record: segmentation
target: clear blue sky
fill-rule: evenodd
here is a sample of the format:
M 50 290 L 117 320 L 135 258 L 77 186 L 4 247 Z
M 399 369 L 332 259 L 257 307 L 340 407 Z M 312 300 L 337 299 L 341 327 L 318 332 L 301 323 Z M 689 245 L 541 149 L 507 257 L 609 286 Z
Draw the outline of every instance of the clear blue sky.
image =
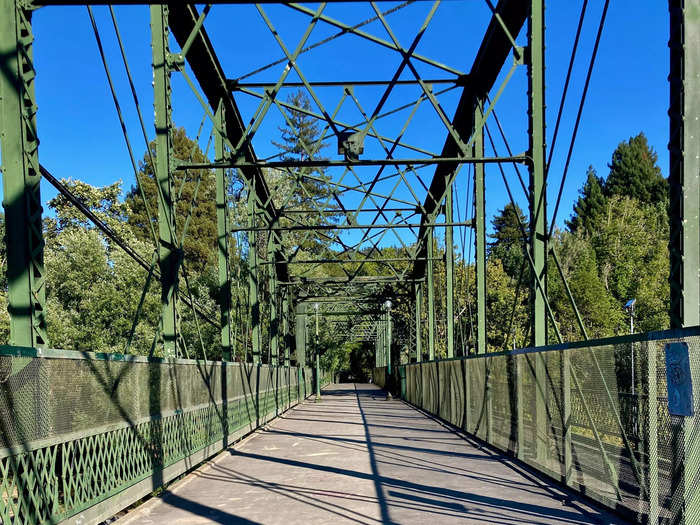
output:
M 77 178 L 95 185 L 106 185 L 120 178 L 128 189 L 134 179 L 86 10 L 82 7 L 40 9 L 34 16 L 40 160 L 55 176 Z M 611 4 L 557 222 L 558 226 L 569 216 L 589 164 L 605 177 L 612 152 L 618 143 L 643 130 L 659 156 L 659 164 L 665 176 L 668 172 L 668 17 L 666 3 L 619 0 Z M 228 77 L 237 77 L 283 55 L 254 6 L 215 6 L 205 24 Z M 442 2 L 416 51 L 462 71 L 469 70 L 490 14 L 485 2 L 477 0 Z M 299 62 L 308 80 L 349 79 L 389 79 L 400 63 L 400 55 L 349 35 L 302 56 Z M 548 134 L 551 138 L 581 3 L 577 2 L 551 2 L 547 9 L 547 100 Z M 153 108 L 149 19 L 147 6 L 115 8 L 150 138 L 153 134 Z M 550 214 L 553 207 L 603 0 L 591 0 L 550 177 Z M 99 7 L 95 11 L 131 140 L 139 159 L 145 150 L 107 9 Z M 496 107 L 514 151 L 521 152 L 527 148 L 526 79 L 524 67 L 518 69 Z M 406 141 L 439 153 L 447 133 L 429 104 L 424 102 L 404 137 Z M 310 18 L 283 6 L 265 6 L 265 10 L 290 51 L 296 46 Z M 201 107 L 179 75 L 173 76 L 175 120 L 194 136 L 202 116 Z M 387 18 L 401 44 L 407 48 L 433 3 L 419 2 Z M 276 152 L 270 141 L 277 138 L 281 117 L 274 108 L 254 139 L 259 158 Z M 331 4 L 324 13 L 353 25 L 374 15 L 369 4 Z M 487 210 L 489 218 L 508 201 L 496 167 L 487 167 Z M 385 106 L 385 110 L 417 98 L 419 87 L 397 87 Z M 356 90 L 364 110 L 371 113 L 382 91 L 374 88 Z M 391 137 L 402 127 L 405 114 L 378 122 L 378 132 Z M 340 97 L 339 88 L 318 90 L 323 105 L 332 112 Z M 320 22 L 314 29 L 307 43 L 315 42 L 338 31 Z M 246 122 L 256 109 L 258 100 L 242 96 L 238 101 Z M 339 114 L 343 121 L 360 122 L 359 113 L 348 100 Z M 453 115 L 458 90 L 439 99 L 448 116 Z M 457 182 L 458 200 L 463 208 L 468 172 L 465 166 Z M 427 78 L 447 78 L 448 74 L 416 62 L 417 69 Z M 249 79 L 269 81 L 279 79 L 281 65 Z M 389 38 L 380 23 L 374 22 L 363 29 L 384 39 Z M 382 155 L 377 143 L 367 143 L 364 157 Z M 377 186 L 378 193 L 389 192 L 396 178 Z M 44 201 L 56 194 L 46 182 L 42 188 Z M 400 188 L 396 196 L 411 201 L 409 191 Z M 506 171 L 514 189 L 518 186 L 511 167 Z M 357 171 L 365 181 L 374 174 L 370 169 Z M 336 159 L 334 140 L 324 154 Z M 414 157 L 418 154 L 399 149 L 395 156 Z M 527 207 L 521 190 L 517 193 L 521 207 Z M 421 171 L 427 184 L 433 169 Z M 387 9 L 396 4 L 382 2 L 379 7 Z M 203 144 L 212 127 L 207 124 Z M 356 183 L 350 174 L 344 182 Z M 385 238 L 385 243 L 394 244 L 396 239 Z M 401 78 L 412 78 L 408 69 Z M 499 155 L 505 150 L 498 140 Z M 293 72 L 287 80 L 298 80 Z M 524 33 L 517 40 L 525 43 Z

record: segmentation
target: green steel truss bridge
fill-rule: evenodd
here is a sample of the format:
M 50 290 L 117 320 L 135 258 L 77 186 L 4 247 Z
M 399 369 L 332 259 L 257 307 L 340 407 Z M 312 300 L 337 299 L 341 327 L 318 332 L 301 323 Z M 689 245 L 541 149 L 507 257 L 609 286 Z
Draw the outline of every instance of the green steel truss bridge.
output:
M 374 383 L 500 453 L 504 461 L 526 466 L 563 491 L 565 501 L 581 497 L 626 518 L 651 523 L 700 523 L 700 394 L 678 408 L 700 382 L 700 109 L 694 95 L 700 93 L 700 0 L 669 0 L 670 58 L 669 94 L 671 330 L 591 341 L 568 286 L 564 287 L 580 325 L 579 341 L 563 341 L 546 292 L 547 273 L 557 271 L 566 284 L 557 255 L 550 246 L 568 166 L 556 178 L 548 170 L 554 143 L 573 149 L 609 1 L 602 10 L 572 136 L 566 137 L 556 121 L 553 144 L 546 144 L 544 0 L 486 0 L 478 46 L 464 52 L 474 60 L 451 66 L 419 46 L 439 14 L 440 2 L 363 2 L 371 17 L 356 24 L 333 14 L 334 3 L 211 2 L 205 5 L 136 1 L 0 0 L 0 134 L 10 327 L 9 344 L 0 349 L 0 519 L 6 524 L 99 523 L 177 478 L 295 406 L 292 415 L 311 410 L 323 430 L 324 405 L 303 404 L 331 380 L 319 366 L 318 329 L 337 341 L 369 342 L 375 350 Z M 150 210 L 155 252 L 144 256 L 78 198 L 50 166 L 41 164 L 35 83 L 43 74 L 33 65 L 33 14 L 86 3 L 138 184 L 138 171 L 123 115 L 112 77 L 122 69 L 131 84 L 134 105 L 154 169 L 158 208 Z M 154 283 L 162 290 L 159 326 L 149 355 L 105 354 L 53 349 L 47 331 L 42 180 L 56 188 L 90 223 L 142 268 L 145 289 Z M 502 178 L 490 182 L 515 202 L 516 194 L 527 200 L 528 227 L 521 225 L 530 303 L 528 348 L 490 352 L 487 345 L 486 165 L 494 164 Z M 204 169 L 215 173 L 219 296 L 215 313 L 198 303 L 191 293 L 183 247 L 188 229 L 177 222 L 178 180 Z M 92 7 L 146 3 L 150 19 L 154 115 L 140 106 L 127 59 L 113 64 L 106 59 Z M 229 71 L 221 64 L 232 62 L 206 30 L 225 6 L 231 4 L 259 15 L 275 46 L 269 60 L 249 72 Z M 175 158 L 174 86 L 186 86 L 211 135 L 212 153 L 196 161 Z M 382 456 L 372 452 L 369 419 L 389 406 L 401 417 L 425 417 L 400 401 L 378 403 L 378 389 L 357 394 L 373 471 L 362 480 L 373 480 L 379 516 L 368 521 L 392 522 L 391 476 L 378 471 Z M 292 126 L 300 114 L 317 122 L 321 136 L 295 157 L 269 153 L 269 126 Z M 185 344 L 180 322 L 185 308 L 221 335 L 215 361 Z M 468 249 L 476 273 L 471 334 L 464 335 L 464 313 L 454 269 L 459 256 L 454 246 Z M 503 93 L 521 89 L 520 120 L 528 140 L 521 145 L 508 137 L 497 110 Z M 343 59 L 368 53 L 389 57 L 382 78 L 371 78 L 340 67 Z M 636 376 L 633 392 L 621 391 L 615 357 L 621 351 L 632 352 Z M 411 36 L 396 30 L 393 20 L 417 4 L 423 8 Z M 231 180 L 243 181 L 244 220 L 232 221 Z M 234 302 L 231 286 L 242 265 L 247 281 L 246 304 Z M 213 515 L 212 522 L 238 523 L 233 515 L 208 512 L 202 504 L 191 503 L 188 514 Z M 571 16 L 574 60 L 587 3 Z M 322 192 L 301 207 L 283 188 Z M 412 319 L 412 332 L 398 336 L 393 328 L 398 311 Z M 299 23 L 297 41 L 286 40 L 274 24 Z M 301 248 L 310 239 L 322 239 L 331 249 L 320 255 Z M 416 506 L 425 501 L 415 483 L 402 482 Z M 298 106 L 284 95 L 302 89 L 312 103 Z M 502 508 L 532 520 L 532 507 L 507 505 Z M 415 115 L 430 115 L 432 127 L 412 129 Z M 435 490 L 434 499 L 467 497 L 464 493 Z M 340 389 L 323 398 L 347 400 L 351 392 Z M 115 35 L 123 53 L 125 44 L 112 9 Z M 445 272 L 445 290 L 436 290 L 437 271 Z M 553 522 L 585 523 L 572 518 L 554 513 Z M 436 318 L 436 301 L 444 301 L 444 319 Z M 318 472 L 337 475 L 340 470 L 318 465 Z M 452 448 L 446 454 L 458 462 L 462 456 Z M 241 244 L 245 259 L 231 257 Z

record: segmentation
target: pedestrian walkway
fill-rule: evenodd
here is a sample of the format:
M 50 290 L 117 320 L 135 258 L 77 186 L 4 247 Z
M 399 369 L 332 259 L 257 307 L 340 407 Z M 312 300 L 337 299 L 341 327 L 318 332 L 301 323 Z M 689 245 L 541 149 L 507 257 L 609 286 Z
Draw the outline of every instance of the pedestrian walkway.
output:
M 157 524 L 171 525 L 198 524 L 285 524 L 357 523 L 446 524 L 450 523 L 509 524 L 557 524 L 626 523 L 516 465 L 506 457 L 485 449 L 400 400 L 390 400 L 373 384 L 339 384 L 325 390 L 321 403 L 307 402 L 290 411 L 267 427 L 212 460 L 173 486 L 160 497 L 151 500 L 119 520 L 118 525 Z

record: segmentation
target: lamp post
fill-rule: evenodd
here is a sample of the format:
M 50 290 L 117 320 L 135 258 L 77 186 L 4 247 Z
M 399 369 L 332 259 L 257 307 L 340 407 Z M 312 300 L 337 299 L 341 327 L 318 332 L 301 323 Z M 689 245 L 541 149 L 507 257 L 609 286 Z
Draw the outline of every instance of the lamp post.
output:
M 319 403 L 321 399 L 320 388 L 320 358 L 319 329 L 319 303 L 314 303 L 315 313 L 315 366 L 316 364 L 315 383 L 316 392 L 315 401 Z

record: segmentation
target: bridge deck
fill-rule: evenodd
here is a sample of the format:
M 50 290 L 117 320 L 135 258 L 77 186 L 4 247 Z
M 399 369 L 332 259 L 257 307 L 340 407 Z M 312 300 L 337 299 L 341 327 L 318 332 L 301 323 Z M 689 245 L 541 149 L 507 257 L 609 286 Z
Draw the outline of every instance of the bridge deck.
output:
M 400 401 L 386 401 L 380 390 L 372 385 L 342 384 L 327 388 L 320 404 L 308 402 L 289 412 L 260 432 L 209 462 L 173 486 L 160 497 L 153 499 L 119 520 L 118 525 L 152 524 L 275 523 L 287 525 L 317 523 L 416 523 L 571 524 L 624 522 L 514 465 L 503 456 L 484 449 Z

